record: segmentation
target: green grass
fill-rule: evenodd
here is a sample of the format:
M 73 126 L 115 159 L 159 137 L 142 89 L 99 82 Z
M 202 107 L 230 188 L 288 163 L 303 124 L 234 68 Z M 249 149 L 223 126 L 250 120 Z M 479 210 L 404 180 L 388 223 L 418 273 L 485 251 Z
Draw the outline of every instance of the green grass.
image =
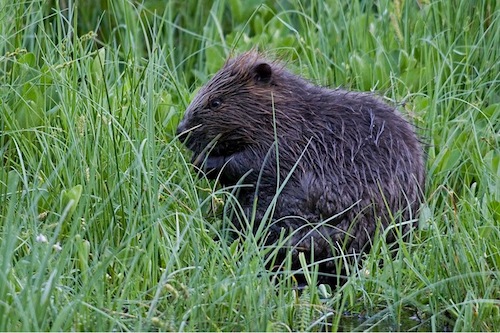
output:
M 79 330 L 271 331 L 294 330 L 436 330 L 496 331 L 500 330 L 500 11 L 497 1 L 444 0 L 440 1 L 356 1 L 304 2 L 223 0 L 199 5 L 180 2 L 108 0 L 84 1 L 0 1 L 0 152 L 0 330 Z M 427 149 L 427 192 L 418 227 L 394 258 L 385 244 L 377 241 L 359 270 L 353 270 L 347 283 L 335 290 L 313 286 L 301 293 L 293 290 L 289 271 L 276 283 L 272 274 L 265 270 L 265 250 L 259 244 L 260 235 L 250 235 L 234 240 L 227 236 L 227 225 L 217 213 L 230 196 L 220 187 L 196 176 L 189 164 L 189 155 L 175 138 L 175 128 L 195 90 L 224 63 L 225 56 L 254 48 L 283 59 L 292 70 L 322 85 L 346 87 L 355 90 L 373 90 L 395 104 L 417 125 Z M 314 280 L 314 267 L 307 268 Z

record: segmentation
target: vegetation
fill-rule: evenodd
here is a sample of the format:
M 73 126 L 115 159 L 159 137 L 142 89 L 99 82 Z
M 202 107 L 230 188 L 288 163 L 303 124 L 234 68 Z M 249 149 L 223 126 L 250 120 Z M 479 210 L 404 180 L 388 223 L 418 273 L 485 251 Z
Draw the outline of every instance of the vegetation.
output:
M 496 331 L 500 329 L 500 11 L 497 1 L 442 0 L 270 1 L 217 0 L 204 2 L 108 0 L 82 1 L 0 0 L 0 254 L 0 331 L 121 330 L 230 331 L 347 330 L 437 330 Z M 322 85 L 341 86 L 354 90 L 373 90 L 401 109 L 417 126 L 426 145 L 428 174 L 425 200 L 417 228 L 395 255 L 378 239 L 358 270 L 353 268 L 346 284 L 335 289 L 313 284 L 300 293 L 293 288 L 293 272 L 285 271 L 280 280 L 265 269 L 266 251 L 259 243 L 261 236 L 243 232 L 240 238 L 227 237 L 227 224 L 217 212 L 230 195 L 206 179 L 198 179 L 189 164 L 190 155 L 175 138 L 175 128 L 196 88 L 220 67 L 228 55 L 254 48 L 283 59 L 292 70 Z M 314 281 L 314 267 L 303 267 Z

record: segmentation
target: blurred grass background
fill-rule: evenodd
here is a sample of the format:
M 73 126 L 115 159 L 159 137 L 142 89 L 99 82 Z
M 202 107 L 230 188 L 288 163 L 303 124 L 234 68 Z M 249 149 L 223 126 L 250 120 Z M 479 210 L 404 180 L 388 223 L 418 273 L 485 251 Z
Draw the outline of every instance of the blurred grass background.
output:
M 500 19 L 498 2 L 457 0 L 263 1 L 222 0 L 205 2 L 105 0 L 93 1 L 0 1 L 0 154 L 0 331 L 99 330 L 252 331 L 313 330 L 468 330 L 497 331 L 500 326 L 500 226 L 500 86 Z M 227 56 L 253 48 L 283 60 L 291 70 L 321 85 L 376 92 L 395 105 L 416 125 L 426 145 L 428 176 L 426 198 L 419 221 L 420 226 L 394 258 L 378 240 L 360 270 L 354 270 L 345 286 L 334 289 L 312 286 L 300 293 L 291 288 L 291 271 L 275 284 L 265 270 L 263 252 L 254 236 L 228 241 L 224 234 L 225 224 L 215 212 L 229 198 L 224 190 L 192 173 L 188 154 L 175 139 L 175 128 L 195 90 L 220 68 Z

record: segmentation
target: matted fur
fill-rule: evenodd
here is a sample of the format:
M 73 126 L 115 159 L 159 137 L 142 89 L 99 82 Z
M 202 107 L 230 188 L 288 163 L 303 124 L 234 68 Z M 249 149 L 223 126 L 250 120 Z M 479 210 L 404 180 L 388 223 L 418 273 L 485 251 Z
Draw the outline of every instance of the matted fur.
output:
M 250 216 L 257 197 L 256 229 L 283 182 L 289 176 L 277 198 L 272 218 L 266 243 L 274 244 L 282 234 L 291 236 L 287 243 L 297 252 L 304 252 L 308 259 L 313 248 L 315 261 L 323 261 L 320 270 L 324 273 L 334 273 L 336 266 L 327 259 L 342 253 L 359 253 L 369 249 L 370 240 L 379 226 L 385 227 L 398 215 L 401 222 L 415 218 L 424 184 L 424 162 L 422 149 L 413 127 L 396 110 L 371 94 L 319 87 L 286 70 L 282 64 L 267 59 L 253 51 L 228 60 L 220 71 L 203 86 L 188 108 L 178 128 L 179 136 L 193 153 L 193 162 L 204 170 L 210 178 L 218 178 L 223 186 L 235 185 L 245 176 L 243 183 L 251 186 L 240 189 L 237 199 L 246 215 Z M 294 253 L 293 267 L 299 267 L 298 256 Z M 235 214 L 234 222 L 237 226 L 241 217 Z

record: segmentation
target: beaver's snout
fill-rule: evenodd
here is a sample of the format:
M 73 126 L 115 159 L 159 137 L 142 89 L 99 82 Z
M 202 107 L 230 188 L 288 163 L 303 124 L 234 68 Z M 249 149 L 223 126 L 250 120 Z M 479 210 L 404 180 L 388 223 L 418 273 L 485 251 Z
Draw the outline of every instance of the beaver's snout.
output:
M 181 142 L 185 143 L 188 137 L 189 132 L 185 125 L 185 121 L 181 121 L 178 126 L 177 128 L 176 135 Z

